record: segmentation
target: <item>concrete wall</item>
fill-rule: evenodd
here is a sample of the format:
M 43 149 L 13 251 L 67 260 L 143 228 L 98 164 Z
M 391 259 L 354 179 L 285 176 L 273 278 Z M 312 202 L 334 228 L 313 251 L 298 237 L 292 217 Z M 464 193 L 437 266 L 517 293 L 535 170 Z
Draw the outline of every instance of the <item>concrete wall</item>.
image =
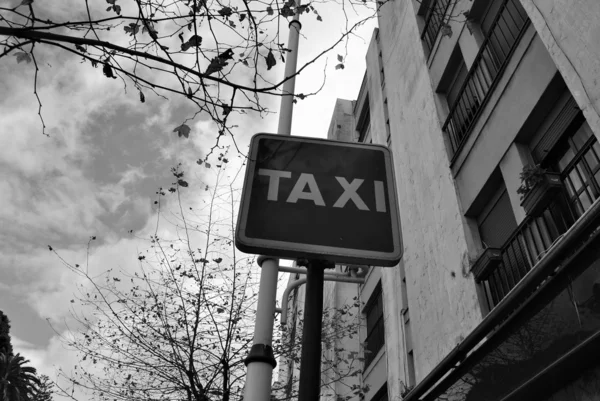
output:
M 408 298 L 414 342 L 415 364 L 417 381 L 423 379 L 482 319 L 474 278 L 467 273 L 469 268 L 466 234 L 437 112 L 434 94 L 415 16 L 416 12 L 411 2 L 395 1 L 384 4 L 379 15 L 380 38 L 383 55 L 386 77 L 386 89 L 389 107 L 395 170 L 397 179 L 402 231 L 405 246 L 404 261 L 406 272 Z M 388 381 L 392 386 L 389 399 L 400 399 L 399 390 L 395 385 L 401 380 L 407 382 L 401 365 L 397 360 L 388 364 Z
M 600 74 L 600 2 L 596 0 L 521 0 L 522 4 L 559 70 L 596 136 L 600 139 L 600 82 L 598 78 Z
M 342 99 L 337 99 L 328 131 L 327 138 L 342 141 L 352 142 L 356 140 L 354 128 L 353 101 Z

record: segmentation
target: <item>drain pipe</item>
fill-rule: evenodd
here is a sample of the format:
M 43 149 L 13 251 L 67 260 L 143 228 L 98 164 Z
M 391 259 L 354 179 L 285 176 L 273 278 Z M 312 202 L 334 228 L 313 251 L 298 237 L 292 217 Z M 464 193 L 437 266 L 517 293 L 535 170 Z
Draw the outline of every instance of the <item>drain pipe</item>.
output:
M 307 279 L 305 277 L 296 280 L 288 284 L 287 288 L 284 291 L 282 298 L 281 308 L 280 309 L 281 313 L 281 317 L 280 321 L 283 328 L 287 323 L 287 318 L 288 302 L 289 296 L 292 290 L 306 283 Z M 324 281 L 330 281 L 352 283 L 360 284 L 364 284 L 365 280 L 364 278 L 357 278 L 349 277 L 344 274 L 344 276 L 338 275 L 334 275 L 330 273 L 324 275 Z

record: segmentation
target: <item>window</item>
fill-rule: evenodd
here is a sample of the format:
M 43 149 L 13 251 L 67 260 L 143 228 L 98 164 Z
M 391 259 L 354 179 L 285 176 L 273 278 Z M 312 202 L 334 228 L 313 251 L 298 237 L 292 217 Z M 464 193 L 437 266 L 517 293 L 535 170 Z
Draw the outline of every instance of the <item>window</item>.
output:
M 491 200 L 477 219 L 478 226 L 481 240 L 486 248 L 501 248 L 517 228 L 517 224 L 506 188 L 503 185 L 498 192 L 493 196 Z
M 446 96 L 449 108 L 452 108 L 456 103 L 459 97 L 461 88 L 466 80 L 468 72 L 466 66 L 465 62 L 460 49 L 456 49 L 457 54 L 453 57 L 456 60 L 453 60 L 456 64 L 455 68 L 456 70 L 453 77 L 449 87 L 446 92 Z
M 458 44 L 450 59 L 448 71 L 442 79 L 442 90 L 445 94 L 450 113 L 453 117 L 452 122 L 452 132 L 457 134 L 457 141 L 467 130 L 474 118 L 479 108 L 480 104 L 479 94 L 466 84 L 469 76 L 467 67 L 463 56 Z
M 498 69 L 509 53 L 513 44 L 517 41 L 520 31 L 525 20 L 526 13 L 518 0 L 496 0 L 491 1 L 483 17 L 480 21 L 481 30 L 488 40 L 492 57 L 490 59 L 494 64 Z
M 359 117 L 356 128 L 358 132 L 359 136 L 358 138 L 358 142 L 364 142 L 369 135 L 370 125 L 370 112 L 369 99 L 368 95 L 367 95 L 360 114 Z
M 366 325 L 367 333 L 365 343 L 365 368 L 368 367 L 385 343 L 384 323 L 383 314 L 383 302 L 382 297 L 381 284 L 379 283 L 373 292 L 365 308 L 364 312 L 366 319 Z
M 383 68 L 384 63 L 383 62 L 382 51 L 380 51 L 379 54 L 379 60 L 380 76 L 381 86 L 383 89 L 385 85 L 385 81 L 384 66 Z
M 388 401 L 388 394 L 387 387 L 387 383 L 381 387 L 373 397 L 371 400 L 372 401 Z
M 415 371 L 414 354 L 412 350 L 407 354 L 408 375 L 408 380 L 409 386 L 415 386 L 416 382 L 415 375 Z
M 451 1 L 449 0 L 432 0 L 427 8 L 427 11 L 425 15 L 425 25 L 421 37 L 425 46 L 427 51 L 431 51 L 442 28 L 445 22 L 445 16 Z
M 564 94 L 557 100 L 545 121 L 541 123 L 537 133 L 530 142 L 530 148 L 535 161 L 550 170 L 560 173 L 564 185 L 566 198 L 562 203 L 572 220 L 570 224 L 589 208 L 594 201 L 600 197 L 600 145 L 594 135 L 569 91 L 565 90 Z
M 415 386 L 415 375 L 414 354 L 410 321 L 406 280 L 404 265 L 402 263 L 400 266 L 402 306 L 402 322 L 404 329 L 404 338 L 406 353 L 407 368 L 408 378 L 407 378 L 409 386 Z
M 481 108 L 492 92 L 500 77 L 529 22 L 527 15 L 517 0 L 495 0 L 490 2 L 486 12 L 480 20 L 485 34 L 484 40 L 481 47 L 468 71 L 463 64 L 462 54 L 458 55 L 458 47 L 451 59 L 451 80 L 452 84 L 448 86 L 446 93 L 450 110 L 447 118 L 443 125 L 443 130 L 448 133 L 452 148 L 453 157 L 467 139 Z
M 592 132 L 587 122 L 586 123 L 581 115 L 574 124 L 579 127 L 573 130 L 557 144 L 559 152 L 553 164 L 554 169 L 561 173 L 568 197 L 568 203 L 576 218 L 580 217 L 600 195 L 600 144 Z
M 386 126 L 386 142 L 389 147 L 391 144 L 391 134 L 390 123 L 388 107 L 388 102 L 387 97 L 384 101 L 383 112 L 384 110 L 384 115 Z

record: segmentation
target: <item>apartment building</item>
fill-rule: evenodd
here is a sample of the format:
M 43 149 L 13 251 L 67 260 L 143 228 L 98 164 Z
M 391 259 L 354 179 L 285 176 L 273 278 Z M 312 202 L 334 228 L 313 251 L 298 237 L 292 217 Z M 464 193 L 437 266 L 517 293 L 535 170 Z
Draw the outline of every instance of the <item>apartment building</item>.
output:
M 332 139 L 389 145 L 394 157 L 405 256 L 396 268 L 370 267 L 362 284 L 344 284 L 344 294 L 358 297 L 356 311 L 362 322 L 357 340 L 349 346 L 362 354 L 362 374 L 357 378 L 360 388 L 369 388 L 363 399 L 423 401 L 600 400 L 600 76 L 600 2 L 594 0 L 391 0 L 380 6 L 379 25 L 368 48 L 366 74 L 356 101 L 338 99 L 328 135 Z M 327 292 L 335 295 L 338 283 L 327 283 Z

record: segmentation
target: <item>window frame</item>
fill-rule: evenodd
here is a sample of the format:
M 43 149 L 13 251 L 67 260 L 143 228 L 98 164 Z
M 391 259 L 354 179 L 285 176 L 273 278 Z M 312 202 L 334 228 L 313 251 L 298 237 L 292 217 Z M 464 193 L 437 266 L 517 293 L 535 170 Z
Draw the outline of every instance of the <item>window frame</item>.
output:
M 371 118 L 370 113 L 370 98 L 368 94 L 367 94 L 358 119 L 356 126 L 356 131 L 358 131 L 358 142 L 364 142 L 369 135 Z
M 381 281 L 379 281 L 370 296 L 368 301 L 363 310 L 363 314 L 365 321 L 365 339 L 364 341 L 366 344 L 364 348 L 364 369 L 368 368 L 385 345 L 385 324 L 384 320 L 383 295 L 381 284 Z M 379 305 L 380 312 L 377 316 L 371 327 L 369 327 L 369 314 Z M 373 342 L 369 343 L 369 339 L 373 339 L 377 335 L 376 341 L 377 339 L 381 343 L 375 343 L 374 349 L 369 347 Z

